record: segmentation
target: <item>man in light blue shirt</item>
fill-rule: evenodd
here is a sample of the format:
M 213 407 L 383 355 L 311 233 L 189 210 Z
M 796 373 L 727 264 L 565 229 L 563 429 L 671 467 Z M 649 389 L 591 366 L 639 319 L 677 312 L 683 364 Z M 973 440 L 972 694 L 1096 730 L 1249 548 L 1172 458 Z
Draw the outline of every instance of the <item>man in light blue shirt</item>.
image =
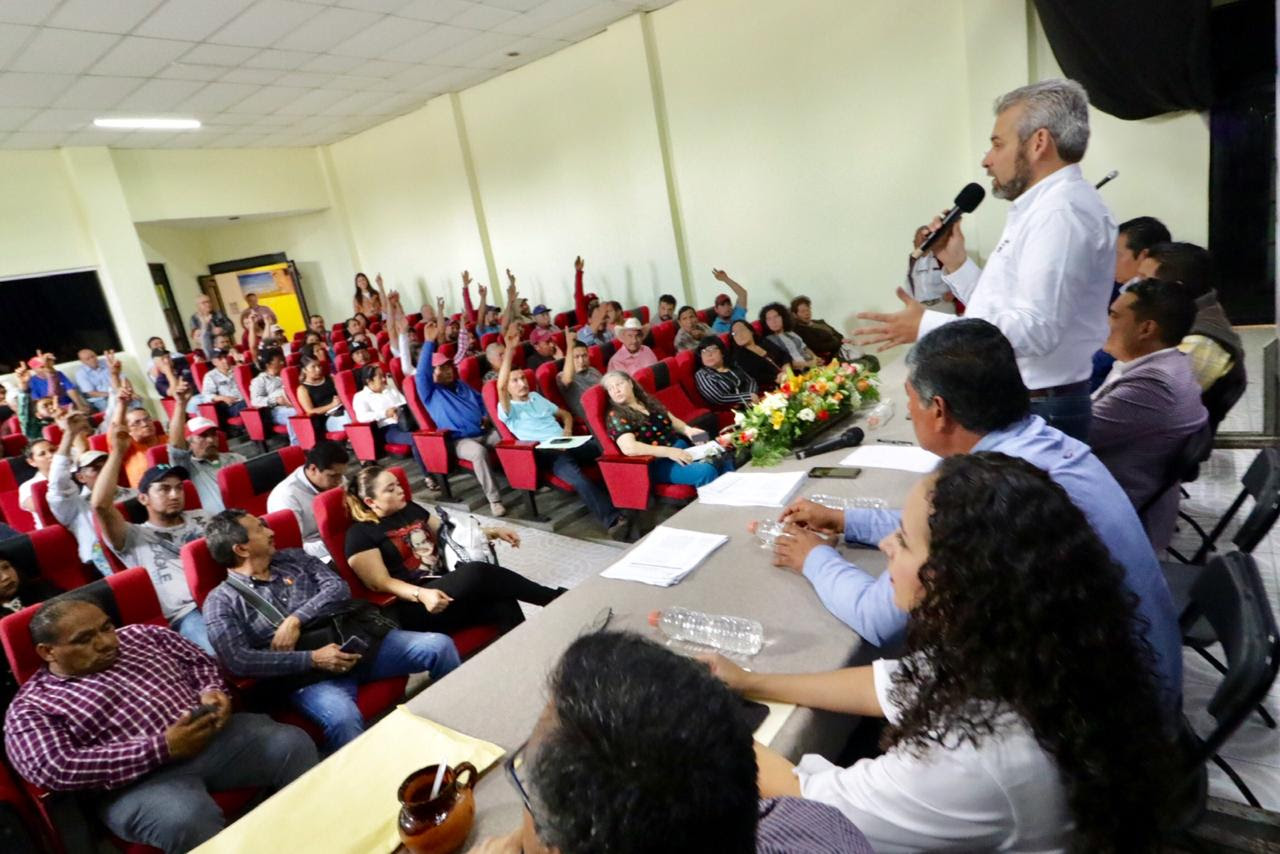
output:
M 85 400 L 96 411 L 105 412 L 111 396 L 110 374 L 109 369 L 104 360 L 99 358 L 93 350 L 84 347 L 77 354 L 80 364 L 75 376 L 75 383 Z
M 1137 596 L 1135 629 L 1151 645 L 1156 673 L 1167 705 L 1175 711 L 1180 707 L 1182 654 L 1177 615 L 1166 581 L 1140 521 L 1128 497 L 1086 444 L 1071 438 L 1030 413 L 1030 402 L 1011 346 L 997 327 L 983 320 L 969 319 L 946 324 L 922 338 L 908 354 L 907 409 L 921 447 L 943 457 L 985 450 L 1022 458 L 1044 470 L 1070 495 L 1124 571 L 1125 584 Z M 810 580 L 826 608 L 871 643 L 882 647 L 902 640 L 909 615 L 895 606 L 888 572 L 873 577 L 807 532 L 796 537 L 783 540 L 775 562 L 801 572 Z M 843 529 L 846 542 L 875 545 L 899 526 L 901 513 L 887 510 L 834 511 L 801 499 L 784 510 L 784 518 L 816 528 Z
M 497 417 L 517 439 L 523 442 L 542 442 L 572 437 L 573 416 L 530 388 L 529 375 L 523 370 L 512 370 L 513 356 L 519 344 L 519 326 L 512 323 L 506 333 L 507 343 L 496 384 L 498 402 Z M 533 464 L 540 469 L 550 466 L 552 475 L 570 486 L 610 535 L 617 539 L 625 538 L 629 526 L 626 519 L 614 506 L 605 490 L 583 472 L 582 466 L 593 465 L 602 453 L 599 444 L 592 438 L 585 443 L 563 449 L 548 448 L 534 451 Z M 519 472 L 513 469 L 522 465 L 520 457 L 503 460 L 513 484 L 523 480 L 522 474 L 529 477 L 522 488 L 530 488 L 536 484 L 536 471 Z

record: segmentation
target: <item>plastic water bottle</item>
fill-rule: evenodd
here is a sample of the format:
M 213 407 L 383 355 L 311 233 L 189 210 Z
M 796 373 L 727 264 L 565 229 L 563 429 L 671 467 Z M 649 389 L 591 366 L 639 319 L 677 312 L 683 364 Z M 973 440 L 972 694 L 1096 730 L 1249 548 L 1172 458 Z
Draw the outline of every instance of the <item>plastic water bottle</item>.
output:
M 759 652 L 763 645 L 763 626 L 755 620 L 730 616 L 713 615 L 693 610 L 676 607 L 650 613 L 649 622 L 669 638 L 715 648 L 727 653 L 738 655 L 753 655 Z
M 869 410 L 865 418 L 866 424 L 869 429 L 874 431 L 880 429 L 892 419 L 895 410 L 892 400 L 885 399 L 880 402 Z
M 831 509 L 839 510 L 860 509 L 888 509 L 888 503 L 884 500 L 879 498 L 862 496 L 845 497 L 822 494 L 816 494 L 809 497 L 813 502 Z

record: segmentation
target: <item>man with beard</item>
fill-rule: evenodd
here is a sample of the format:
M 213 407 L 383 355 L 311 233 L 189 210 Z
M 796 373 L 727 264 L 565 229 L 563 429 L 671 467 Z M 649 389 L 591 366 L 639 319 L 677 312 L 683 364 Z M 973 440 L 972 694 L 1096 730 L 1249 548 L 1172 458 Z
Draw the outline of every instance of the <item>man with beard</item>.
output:
M 1034 412 L 1065 433 L 1087 440 L 1091 408 L 1089 385 L 1092 355 L 1107 336 L 1106 312 L 1115 264 L 1116 225 L 1108 209 L 1080 169 L 1089 135 L 1087 94 L 1077 82 L 1058 79 L 1019 88 L 997 99 L 991 147 L 981 163 L 992 179 L 993 195 L 1012 202 L 1003 232 L 983 269 L 965 254 L 964 236 L 958 223 L 933 246 L 933 254 L 943 266 L 943 281 L 967 307 L 966 317 L 984 319 L 997 326 L 1012 343 Z M 899 296 L 906 307 L 895 313 L 862 312 L 859 316 L 877 323 L 858 331 L 864 344 L 881 343 L 881 349 L 913 341 L 957 317 L 928 309 L 900 289 Z

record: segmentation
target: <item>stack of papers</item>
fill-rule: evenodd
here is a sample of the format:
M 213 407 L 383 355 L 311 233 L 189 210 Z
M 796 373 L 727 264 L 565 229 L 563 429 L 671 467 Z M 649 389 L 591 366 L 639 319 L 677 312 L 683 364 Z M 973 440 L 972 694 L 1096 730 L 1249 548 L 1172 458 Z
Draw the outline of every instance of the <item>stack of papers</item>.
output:
M 880 468 L 893 469 L 923 474 L 932 472 L 942 458 L 917 446 L 876 445 L 860 446 L 839 462 L 841 466 Z
M 729 539 L 726 535 L 716 534 L 659 526 L 620 560 L 600 574 L 606 578 L 634 581 L 664 587 L 676 584 L 691 572 L 709 555 Z
M 593 437 L 589 435 L 577 435 L 566 437 L 562 436 L 542 441 L 536 446 L 535 450 L 571 450 L 587 443 L 592 440 Z
M 699 499 L 703 504 L 745 507 L 751 506 L 774 507 L 784 507 L 799 488 L 807 476 L 805 471 L 780 473 L 754 473 L 732 472 L 724 474 L 705 486 L 698 487 Z

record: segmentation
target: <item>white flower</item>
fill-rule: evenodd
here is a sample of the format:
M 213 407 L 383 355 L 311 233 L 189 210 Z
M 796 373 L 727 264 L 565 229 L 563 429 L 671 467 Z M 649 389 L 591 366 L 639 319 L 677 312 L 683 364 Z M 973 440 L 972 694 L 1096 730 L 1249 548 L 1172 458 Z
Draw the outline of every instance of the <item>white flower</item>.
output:
M 810 408 L 806 407 L 797 413 L 797 418 L 802 421 L 811 422 L 815 420 L 816 416 L 815 412 Z
M 745 414 L 742 410 L 738 410 L 734 412 L 734 422 L 735 426 L 741 427 L 745 422 Z
M 759 405 L 760 409 L 768 415 L 777 410 L 785 409 L 788 403 L 787 399 L 784 395 L 774 392 L 764 396 Z

